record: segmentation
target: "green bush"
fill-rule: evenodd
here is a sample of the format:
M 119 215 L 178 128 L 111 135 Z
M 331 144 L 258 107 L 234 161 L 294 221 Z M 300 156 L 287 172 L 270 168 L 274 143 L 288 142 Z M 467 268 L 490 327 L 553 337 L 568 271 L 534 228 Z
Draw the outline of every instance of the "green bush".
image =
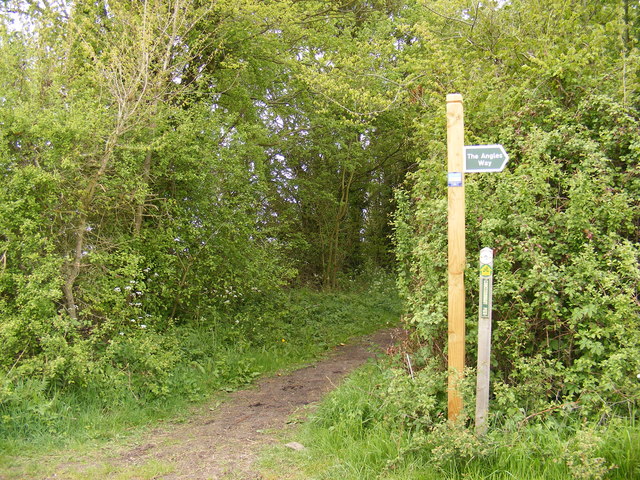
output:
M 514 122 L 501 128 L 497 137 L 512 157 L 506 171 L 499 174 L 467 174 L 467 293 L 468 364 L 474 365 L 477 306 L 476 257 L 483 246 L 495 249 L 492 381 L 496 407 L 513 413 L 523 409 L 529 413 L 544 409 L 548 403 L 579 402 L 582 412 L 627 411 L 637 405 L 640 393 L 640 305 L 636 297 L 640 281 L 638 231 L 640 220 L 637 160 L 640 146 L 636 136 L 640 123 L 636 112 L 624 109 L 608 98 L 588 97 L 573 111 L 552 108 L 545 104 L 527 106 L 514 116 Z M 397 192 L 399 207 L 395 222 L 398 256 L 400 260 L 400 289 L 407 296 L 408 322 L 414 327 L 420 342 L 431 347 L 433 354 L 444 361 L 446 338 L 446 213 L 444 173 L 435 181 L 424 173 L 415 173 L 405 191 Z M 429 159 L 422 166 L 425 171 L 433 170 Z

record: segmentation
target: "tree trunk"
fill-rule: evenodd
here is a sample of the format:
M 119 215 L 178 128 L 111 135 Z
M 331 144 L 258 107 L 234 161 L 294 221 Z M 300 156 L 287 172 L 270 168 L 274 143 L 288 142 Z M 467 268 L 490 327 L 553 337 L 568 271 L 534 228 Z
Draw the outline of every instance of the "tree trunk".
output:
M 355 174 L 355 170 L 351 170 L 348 177 L 345 168 L 342 172 L 341 191 L 341 195 L 340 202 L 338 206 L 333 227 L 329 240 L 327 260 L 324 266 L 324 277 L 325 285 L 330 289 L 336 288 L 337 284 L 337 276 L 340 266 L 339 258 L 340 236 L 342 228 L 342 222 L 346 216 L 349 206 L 349 195 L 352 182 Z
M 76 300 L 74 291 L 76 281 L 81 271 L 83 254 L 85 247 L 86 234 L 90 227 L 88 220 L 91 207 L 95 196 L 95 192 L 100 180 L 106 172 L 110 163 L 115 145 L 122 132 L 122 127 L 121 118 L 118 118 L 115 128 L 107 140 L 104 152 L 100 160 L 100 167 L 88 184 L 83 196 L 82 194 L 79 216 L 74 231 L 75 245 L 69 260 L 65 264 L 63 268 L 64 283 L 62 288 L 67 312 L 72 319 L 78 320 L 78 306 Z

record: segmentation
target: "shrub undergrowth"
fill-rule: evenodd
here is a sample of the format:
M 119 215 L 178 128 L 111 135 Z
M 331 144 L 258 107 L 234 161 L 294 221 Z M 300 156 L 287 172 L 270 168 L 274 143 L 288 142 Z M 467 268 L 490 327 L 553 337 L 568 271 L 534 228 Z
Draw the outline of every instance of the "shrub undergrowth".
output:
M 184 411 L 185 405 L 204 401 L 217 391 L 238 389 L 260 375 L 307 361 L 352 336 L 366 333 L 398 321 L 399 303 L 392 280 L 386 278 L 368 286 L 352 284 L 349 291 L 322 292 L 300 289 L 290 291 L 267 308 L 236 310 L 234 321 L 218 321 L 214 318 L 206 318 L 160 332 L 148 331 L 146 341 L 122 339 L 109 345 L 99 368 L 91 373 L 90 380 L 80 384 L 54 384 L 43 378 L 16 378 L 4 373 L 0 383 L 0 452 L 0 462 L 8 463 L 13 455 L 31 454 L 67 446 L 78 446 L 116 437 L 131 429 Z

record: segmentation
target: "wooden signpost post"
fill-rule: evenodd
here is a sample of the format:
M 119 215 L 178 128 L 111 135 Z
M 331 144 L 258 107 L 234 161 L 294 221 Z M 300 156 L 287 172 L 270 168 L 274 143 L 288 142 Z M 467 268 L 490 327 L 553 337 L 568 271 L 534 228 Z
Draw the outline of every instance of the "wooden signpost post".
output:
M 503 170 L 509 158 L 502 145 L 488 145 L 464 146 L 463 98 L 461 94 L 450 94 L 446 96 L 448 168 L 448 352 L 448 418 L 453 421 L 457 418 L 462 408 L 462 400 L 458 388 L 458 384 L 463 376 L 465 364 L 465 292 L 464 287 L 465 249 L 465 204 L 464 173 L 481 172 L 499 172 Z M 491 332 L 491 286 L 482 283 L 482 268 L 481 271 L 481 294 L 480 305 L 481 323 L 485 326 L 483 335 L 489 347 L 479 347 L 483 352 L 483 379 L 482 396 L 486 395 L 485 408 L 480 414 L 481 428 L 485 428 L 486 414 L 488 408 L 490 340 Z M 483 264 L 484 272 L 489 268 L 491 274 L 487 280 L 492 286 L 493 264 L 493 254 L 491 249 L 483 249 L 484 261 L 491 251 L 491 261 Z M 480 388 L 480 355 L 478 361 L 478 388 Z M 489 289 L 483 291 L 483 285 Z
M 462 408 L 462 399 L 459 393 L 457 385 L 462 377 L 465 363 L 465 302 L 464 279 L 465 257 L 465 215 L 464 166 L 463 156 L 464 144 L 464 129 L 462 95 L 458 94 L 449 94 L 447 98 L 447 137 L 448 159 L 448 367 L 449 371 L 448 386 L 448 416 L 449 420 L 455 420 Z

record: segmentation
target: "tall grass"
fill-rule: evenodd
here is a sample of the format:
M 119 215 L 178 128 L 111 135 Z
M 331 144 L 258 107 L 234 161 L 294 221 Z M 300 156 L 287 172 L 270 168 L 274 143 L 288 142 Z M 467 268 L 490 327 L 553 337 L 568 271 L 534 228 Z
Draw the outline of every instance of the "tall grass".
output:
M 295 434 L 296 439 L 308 448 L 295 456 L 276 449 L 265 461 L 265 478 L 369 480 L 373 479 L 432 480 L 460 479 L 471 480 L 497 480 L 640 479 L 640 427 L 637 423 L 638 412 L 631 412 L 628 417 L 590 420 L 567 414 L 553 414 L 527 422 L 505 423 L 496 426 L 483 438 L 476 437 L 471 428 L 464 425 L 452 426 L 442 417 L 415 421 L 415 411 L 407 411 L 407 405 L 417 400 L 417 391 L 407 392 L 412 398 L 407 401 L 394 380 L 400 372 L 391 365 L 369 364 L 354 374 L 323 401 L 310 421 Z M 428 398 L 437 398 L 440 393 L 430 389 L 433 397 L 425 396 L 423 401 L 428 403 Z

